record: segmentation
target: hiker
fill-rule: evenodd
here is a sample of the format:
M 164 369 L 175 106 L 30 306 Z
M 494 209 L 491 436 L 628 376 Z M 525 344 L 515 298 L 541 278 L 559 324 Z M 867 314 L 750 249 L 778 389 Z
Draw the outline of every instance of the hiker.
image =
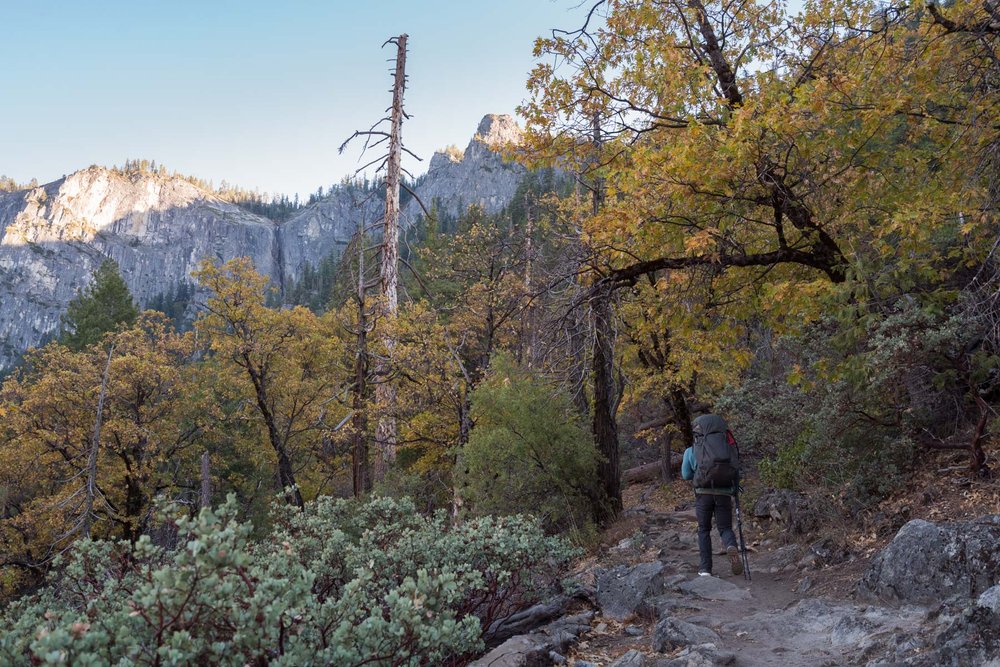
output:
M 699 576 L 709 576 L 713 573 L 711 532 L 713 515 L 720 536 L 730 561 L 733 575 L 741 575 L 744 569 L 736 538 L 732 528 L 733 498 L 738 489 L 739 479 L 738 447 L 723 417 L 712 414 L 698 416 L 693 422 L 694 444 L 686 450 L 683 456 L 681 473 L 684 480 L 692 480 L 696 497 L 696 515 L 698 523 L 698 540 L 700 556 Z

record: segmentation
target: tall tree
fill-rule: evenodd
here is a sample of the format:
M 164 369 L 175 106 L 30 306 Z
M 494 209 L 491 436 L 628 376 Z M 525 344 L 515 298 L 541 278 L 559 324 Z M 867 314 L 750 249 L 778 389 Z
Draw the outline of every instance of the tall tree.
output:
M 8 509 L 0 519 L 0 570 L 8 566 L 39 572 L 76 535 L 123 538 L 134 542 L 150 528 L 153 498 L 183 496 L 197 468 L 193 448 L 204 433 L 211 408 L 195 387 L 192 361 L 197 351 L 193 333 L 178 334 L 164 315 L 147 311 L 130 327 L 105 336 L 101 343 L 75 353 L 60 345 L 50 345 L 31 354 L 28 365 L 4 384 L 0 396 L 0 411 L 5 412 L 0 450 L 0 485 L 8 490 Z
M 121 277 L 116 263 L 110 259 L 105 259 L 95 273 L 91 284 L 83 290 L 71 301 L 63 318 L 63 332 L 59 340 L 74 351 L 78 351 L 99 341 L 104 334 L 114 330 L 121 324 L 130 325 L 136 321 L 138 311 L 127 285 Z
M 389 150 L 386 168 L 386 199 L 383 229 L 380 275 L 382 294 L 382 341 L 385 356 L 379 358 L 376 365 L 376 374 L 382 379 L 376 386 L 376 402 L 381 411 L 376 429 L 377 451 L 375 461 L 375 480 L 384 480 L 388 467 L 395 461 L 398 435 L 395 413 L 397 400 L 397 388 L 391 377 L 391 365 L 396 343 L 395 326 L 398 304 L 397 288 L 398 284 L 401 161 L 402 148 L 401 129 L 405 114 L 403 106 L 406 78 L 405 72 L 407 35 L 403 34 L 389 41 L 397 46 L 389 136 Z
M 341 385 L 346 384 L 347 373 L 337 362 L 337 343 L 317 316 L 301 306 L 286 310 L 270 309 L 265 304 L 268 279 L 256 273 L 248 258 L 239 258 L 221 267 L 207 262 L 193 275 L 213 292 L 195 328 L 208 338 L 212 350 L 223 364 L 222 381 L 230 382 L 247 393 L 248 402 L 264 430 L 275 459 L 277 481 L 288 501 L 300 507 L 304 504 L 296 470 L 314 455 L 323 431 L 327 430 L 326 415 Z

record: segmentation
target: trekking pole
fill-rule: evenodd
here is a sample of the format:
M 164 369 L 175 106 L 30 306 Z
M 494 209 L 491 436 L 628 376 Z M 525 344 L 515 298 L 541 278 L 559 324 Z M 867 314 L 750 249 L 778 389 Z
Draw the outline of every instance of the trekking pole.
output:
M 744 575 L 747 582 L 752 580 L 749 566 L 748 553 L 743 533 L 742 522 L 742 518 L 739 500 L 739 488 L 738 486 L 734 494 L 736 515 L 740 547 L 741 556 L 744 567 Z

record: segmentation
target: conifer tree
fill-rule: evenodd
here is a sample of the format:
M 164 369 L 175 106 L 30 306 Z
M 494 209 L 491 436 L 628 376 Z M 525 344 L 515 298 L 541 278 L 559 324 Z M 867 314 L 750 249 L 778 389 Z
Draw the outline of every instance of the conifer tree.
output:
M 74 351 L 78 351 L 98 341 L 106 333 L 115 329 L 122 324 L 133 324 L 139 314 L 128 287 L 120 275 L 116 261 L 106 258 L 96 272 L 90 285 L 79 293 L 70 303 L 66 313 L 63 317 L 63 331 L 59 341 Z

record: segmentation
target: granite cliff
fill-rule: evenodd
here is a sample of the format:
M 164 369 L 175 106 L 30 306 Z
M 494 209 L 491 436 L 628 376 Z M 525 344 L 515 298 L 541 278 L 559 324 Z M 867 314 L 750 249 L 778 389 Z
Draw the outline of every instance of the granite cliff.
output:
M 91 167 L 36 188 L 0 194 L 0 370 L 8 367 L 27 349 L 41 343 L 58 331 L 61 317 L 70 300 L 86 285 L 103 258 L 114 258 L 138 303 L 144 306 L 190 279 L 190 274 L 205 257 L 223 261 L 240 256 L 250 256 L 259 272 L 269 276 L 280 291 L 300 277 L 307 264 L 315 265 L 347 244 L 361 220 L 370 226 L 378 221 L 384 208 L 378 195 L 369 196 L 353 185 L 336 188 L 327 197 L 304 208 L 281 224 L 252 213 L 182 178 L 146 173 L 129 173 L 101 167 Z M 498 151 L 502 143 L 519 140 L 519 131 L 511 116 L 486 116 L 463 154 L 439 152 L 431 159 L 428 173 L 418 180 L 417 195 L 430 207 L 434 202 L 443 215 L 455 217 L 473 203 L 495 212 L 510 202 L 525 169 L 503 161 Z M 413 199 L 404 207 L 403 224 L 413 224 L 421 210 Z

